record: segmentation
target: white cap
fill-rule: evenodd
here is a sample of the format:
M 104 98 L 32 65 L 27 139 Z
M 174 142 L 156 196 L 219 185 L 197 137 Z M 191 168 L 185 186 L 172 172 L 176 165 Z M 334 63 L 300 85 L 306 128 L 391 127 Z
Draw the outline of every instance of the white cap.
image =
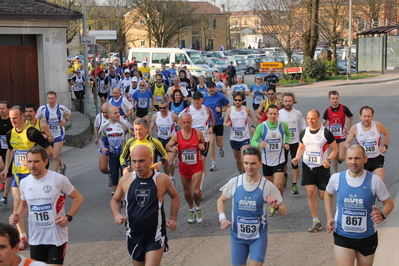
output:
M 127 67 L 124 71 L 124 73 L 130 73 L 130 71 Z
M 149 63 L 145 60 L 140 63 L 145 64 L 143 63 L 147 64 Z
M 137 76 L 136 78 L 135 75 L 132 79 L 132 82 L 138 82 Z

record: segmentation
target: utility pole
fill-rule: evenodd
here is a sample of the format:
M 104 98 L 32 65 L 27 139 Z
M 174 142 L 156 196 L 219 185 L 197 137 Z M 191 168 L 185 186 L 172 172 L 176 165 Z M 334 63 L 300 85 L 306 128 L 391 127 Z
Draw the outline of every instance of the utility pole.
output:
M 347 80 L 351 80 L 351 54 L 352 36 L 352 0 L 349 0 L 349 31 L 348 44 L 348 48 L 347 65 Z
M 84 73 L 85 93 L 85 103 L 84 101 L 85 107 L 85 113 L 88 117 L 90 115 L 89 112 L 88 105 L 90 97 L 90 92 L 88 84 L 89 84 L 88 79 L 88 70 L 89 72 L 88 63 L 88 54 L 87 45 L 83 45 L 84 63 Z M 83 36 L 87 36 L 87 29 L 86 10 L 86 0 L 82 0 L 82 4 L 83 22 Z

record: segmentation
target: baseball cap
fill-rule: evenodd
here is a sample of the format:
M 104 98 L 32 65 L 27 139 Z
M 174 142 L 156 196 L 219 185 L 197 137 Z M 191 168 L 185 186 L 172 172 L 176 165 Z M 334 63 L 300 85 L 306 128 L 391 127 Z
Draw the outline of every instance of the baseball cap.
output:
M 137 77 L 133 77 L 132 80 L 132 82 L 138 82 L 138 81 Z
M 124 71 L 124 73 L 130 73 L 130 71 L 127 67 Z
M 192 98 L 194 99 L 198 99 L 203 98 L 203 94 L 202 93 L 197 91 L 197 92 L 194 93 Z
M 148 64 L 148 62 L 144 60 L 143 62 L 142 60 L 142 64 Z
M 208 88 L 211 87 L 216 87 L 216 86 L 215 82 L 211 81 L 208 81 L 206 84 L 206 85 Z

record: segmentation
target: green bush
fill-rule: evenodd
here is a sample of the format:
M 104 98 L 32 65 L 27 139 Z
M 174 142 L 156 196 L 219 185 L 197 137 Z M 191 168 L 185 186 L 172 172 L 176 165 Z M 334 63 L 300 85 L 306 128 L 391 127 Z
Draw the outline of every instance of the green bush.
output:
M 312 79 L 321 80 L 325 78 L 327 70 L 327 68 L 326 64 L 325 64 L 319 60 L 310 58 L 311 57 L 306 57 L 302 66 L 306 68 L 305 69 L 302 75 L 303 80 L 304 79 Z
M 302 65 L 298 62 L 290 62 L 286 64 L 285 64 L 283 68 L 283 71 L 284 71 L 285 68 L 299 67 Z M 299 79 L 300 75 L 296 75 L 288 74 L 288 75 L 283 72 L 283 74 L 283 78 L 288 80 L 295 79 Z
M 327 69 L 326 71 L 329 76 L 330 76 L 334 75 L 337 71 L 337 63 L 336 59 L 334 59 L 330 61 L 323 60 L 322 63 L 324 63 L 326 65 Z

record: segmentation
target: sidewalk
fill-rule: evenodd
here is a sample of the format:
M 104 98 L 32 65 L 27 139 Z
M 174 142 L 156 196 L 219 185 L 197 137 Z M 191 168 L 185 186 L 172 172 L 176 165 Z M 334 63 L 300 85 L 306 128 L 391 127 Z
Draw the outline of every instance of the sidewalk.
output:
M 396 70 L 385 70 L 383 75 L 381 71 L 377 72 L 373 72 L 370 74 L 374 74 L 379 76 L 362 79 L 354 80 L 346 80 L 326 81 L 322 81 L 311 83 L 307 83 L 282 86 L 285 87 L 291 87 L 302 86 L 313 87 L 311 86 L 318 87 L 340 86 L 353 85 L 369 84 L 376 83 L 388 82 L 390 81 L 399 80 L 399 69 L 394 69 Z

